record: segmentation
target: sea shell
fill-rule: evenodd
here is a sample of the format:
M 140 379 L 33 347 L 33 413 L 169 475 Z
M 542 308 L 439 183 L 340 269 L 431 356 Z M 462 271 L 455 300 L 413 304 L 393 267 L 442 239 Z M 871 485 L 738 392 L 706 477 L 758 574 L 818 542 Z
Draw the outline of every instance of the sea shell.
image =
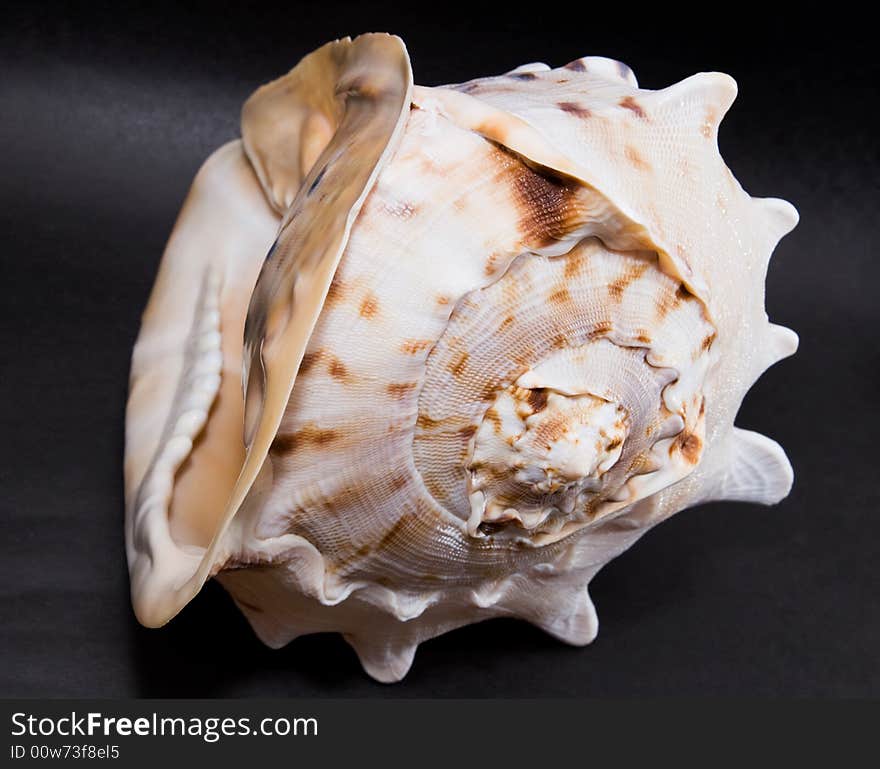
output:
M 126 428 L 126 538 L 135 613 L 144 625 L 161 626 L 183 608 L 211 575 L 221 580 L 262 640 L 276 648 L 305 633 L 338 630 L 355 649 L 368 673 L 383 682 L 403 678 L 420 642 L 462 625 L 502 615 L 523 618 L 570 644 L 587 644 L 598 630 L 587 584 L 600 568 L 657 523 L 684 508 L 717 498 L 776 503 L 791 489 L 792 470 L 778 443 L 732 425 L 744 393 L 768 366 L 796 350 L 797 335 L 766 320 L 762 290 L 770 253 L 798 219 L 790 203 L 746 195 L 719 156 L 716 131 L 737 90 L 730 76 L 704 72 L 660 91 L 640 90 L 629 67 L 605 58 L 585 57 L 556 70 L 536 63 L 503 75 L 440 88 L 414 87 L 405 46 L 396 36 L 368 35 L 329 43 L 304 59 L 289 74 L 258 90 L 243 107 L 242 138 L 217 149 L 199 172 L 169 241 L 134 351 Z

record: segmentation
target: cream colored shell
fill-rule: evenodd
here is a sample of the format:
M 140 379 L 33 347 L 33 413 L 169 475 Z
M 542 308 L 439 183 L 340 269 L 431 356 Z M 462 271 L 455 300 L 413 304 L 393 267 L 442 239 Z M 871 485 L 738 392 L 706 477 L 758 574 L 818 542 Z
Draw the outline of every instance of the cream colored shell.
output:
M 179 612 L 211 575 L 221 580 L 265 643 L 277 647 L 304 633 L 339 630 L 355 649 L 368 673 L 385 682 L 404 677 L 419 642 L 462 625 L 497 616 L 520 616 L 570 644 L 593 640 L 598 624 L 587 590 L 592 575 L 655 524 L 683 508 L 717 498 L 773 503 L 788 494 L 791 466 L 775 441 L 732 425 L 743 396 L 762 371 L 797 348 L 794 332 L 768 323 L 762 301 L 767 262 L 777 241 L 796 224 L 797 214 L 785 201 L 749 198 L 724 164 L 717 149 L 717 125 L 735 97 L 735 83 L 724 74 L 700 74 L 660 91 L 640 90 L 627 66 L 591 56 L 554 70 L 536 63 L 507 74 L 442 88 L 413 87 L 406 48 L 392 35 L 366 35 L 329 44 L 304 59 L 291 73 L 256 92 L 243 108 L 243 140 L 219 148 L 199 172 L 170 239 L 134 351 L 126 428 L 126 537 L 134 606 L 141 623 L 158 627 Z

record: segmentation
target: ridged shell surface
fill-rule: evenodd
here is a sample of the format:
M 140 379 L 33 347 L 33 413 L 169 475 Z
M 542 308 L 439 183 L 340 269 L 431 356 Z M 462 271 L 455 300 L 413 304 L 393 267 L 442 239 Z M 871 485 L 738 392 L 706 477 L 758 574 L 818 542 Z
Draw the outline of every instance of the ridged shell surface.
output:
M 661 91 L 640 90 L 627 66 L 591 56 L 554 70 L 536 63 L 503 75 L 440 88 L 413 87 L 405 47 L 396 37 L 367 35 L 327 45 L 250 99 L 243 112 L 243 140 L 220 148 L 201 169 L 168 246 L 134 354 L 126 440 L 127 542 L 135 609 L 144 624 L 162 625 L 182 608 L 210 575 L 220 579 L 266 644 L 277 647 L 306 632 L 341 631 L 372 676 L 389 682 L 405 676 L 419 642 L 465 624 L 500 616 L 521 617 L 568 643 L 587 644 L 598 630 L 587 586 L 595 573 L 651 527 L 681 509 L 715 498 L 777 503 L 792 486 L 791 467 L 776 442 L 732 424 L 743 396 L 762 371 L 797 348 L 795 333 L 767 322 L 762 288 L 771 251 L 798 218 L 785 201 L 751 198 L 737 183 L 717 151 L 717 126 L 736 95 L 732 79 L 715 73 L 697 75 Z

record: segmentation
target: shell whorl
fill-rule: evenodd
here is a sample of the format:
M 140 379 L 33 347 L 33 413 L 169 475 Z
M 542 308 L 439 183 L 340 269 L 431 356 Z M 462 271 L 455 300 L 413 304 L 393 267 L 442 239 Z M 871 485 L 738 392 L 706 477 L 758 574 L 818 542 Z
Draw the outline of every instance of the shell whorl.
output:
M 445 507 L 468 519 L 468 533 L 521 536 L 527 533 L 534 544 L 549 544 L 680 479 L 698 463 L 702 450 L 705 407 L 702 386 L 709 368 L 715 332 L 702 303 L 657 267 L 656 254 L 611 252 L 596 239 L 586 239 L 563 257 L 520 256 L 497 282 L 462 299 L 428 358 L 414 443 L 414 458 L 428 488 Z

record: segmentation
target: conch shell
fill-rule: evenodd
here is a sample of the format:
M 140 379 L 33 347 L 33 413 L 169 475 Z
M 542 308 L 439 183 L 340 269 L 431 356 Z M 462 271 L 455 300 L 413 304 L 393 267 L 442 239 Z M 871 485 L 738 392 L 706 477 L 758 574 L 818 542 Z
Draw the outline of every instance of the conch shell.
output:
M 738 184 L 717 152 L 717 127 L 737 91 L 726 74 L 701 73 L 660 91 L 640 90 L 629 67 L 591 56 L 557 69 L 533 63 L 503 75 L 440 88 L 414 87 L 406 48 L 397 37 L 373 34 L 326 44 L 280 79 L 256 91 L 242 109 L 242 139 L 219 148 L 200 169 L 170 238 L 134 350 L 126 428 L 126 537 L 134 610 L 142 624 L 159 627 L 178 613 L 213 575 L 224 585 L 264 643 L 277 648 L 306 632 L 341 631 L 369 674 L 384 682 L 404 677 L 419 642 L 466 624 L 502 615 L 523 618 L 570 644 L 587 644 L 598 630 L 587 586 L 599 569 L 654 525 L 687 506 L 720 499 L 775 503 L 789 493 L 793 472 L 778 443 L 732 425 L 744 393 L 768 366 L 796 351 L 797 335 L 768 321 L 762 302 L 769 254 L 798 220 L 793 206 L 778 199 L 752 199 Z

